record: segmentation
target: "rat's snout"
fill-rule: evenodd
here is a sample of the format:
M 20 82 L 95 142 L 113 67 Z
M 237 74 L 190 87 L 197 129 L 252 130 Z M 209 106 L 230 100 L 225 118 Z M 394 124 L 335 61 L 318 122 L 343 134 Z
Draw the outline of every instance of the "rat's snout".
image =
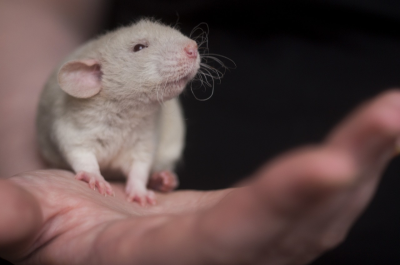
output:
M 197 58 L 198 54 L 197 48 L 198 50 L 197 44 L 196 42 L 192 42 L 188 44 L 187 44 L 184 49 L 184 50 L 186 54 L 189 58 L 193 58 L 193 59 Z

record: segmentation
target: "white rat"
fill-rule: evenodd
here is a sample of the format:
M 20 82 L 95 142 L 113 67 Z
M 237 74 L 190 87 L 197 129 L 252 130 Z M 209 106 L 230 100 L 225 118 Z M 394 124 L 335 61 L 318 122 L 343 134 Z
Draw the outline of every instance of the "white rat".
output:
M 98 189 L 101 194 L 113 195 L 112 188 L 100 173 L 106 170 L 114 170 L 122 172 L 127 178 L 126 189 L 127 199 L 144 205 L 156 203 L 154 194 L 146 188 L 150 174 L 168 174 L 180 157 L 184 143 L 184 126 L 180 106 L 176 97 L 182 92 L 186 85 L 196 74 L 201 64 L 196 42 L 183 35 L 178 31 L 170 27 L 145 18 L 136 23 L 109 33 L 87 43 L 70 55 L 50 77 L 41 96 L 37 119 L 38 136 L 42 155 L 50 165 L 63 168 L 70 168 L 76 173 L 75 178 L 87 182 L 92 189 Z

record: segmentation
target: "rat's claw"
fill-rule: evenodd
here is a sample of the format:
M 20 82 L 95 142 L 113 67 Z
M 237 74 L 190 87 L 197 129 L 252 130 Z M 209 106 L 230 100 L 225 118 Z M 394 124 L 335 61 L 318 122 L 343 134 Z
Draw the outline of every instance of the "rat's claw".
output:
M 128 187 L 128 185 L 126 190 L 127 196 L 127 201 L 130 202 L 136 202 L 142 206 L 151 205 L 155 205 L 156 203 L 156 198 L 154 192 L 146 189 L 140 189 L 133 187 Z
M 98 190 L 101 195 L 105 195 L 107 194 L 112 196 L 115 194 L 114 193 L 110 184 L 106 181 L 104 179 L 101 175 L 84 171 L 81 171 L 76 174 L 75 179 L 83 181 L 88 183 L 89 187 L 94 190 L 98 189 Z
M 98 189 L 100 194 L 103 195 L 105 195 L 105 186 L 103 181 L 100 181 L 96 180 L 96 185 Z
M 105 187 L 106 193 L 107 195 L 115 197 L 115 193 L 114 193 L 112 188 L 110 184 L 106 182 L 105 183 Z
M 96 182 L 94 178 L 92 178 L 88 181 L 90 182 L 88 183 L 90 188 L 94 190 L 96 190 Z
M 149 205 L 154 205 L 156 204 L 156 200 L 155 195 L 153 191 L 148 191 L 147 195 L 146 196 L 147 203 L 151 204 Z

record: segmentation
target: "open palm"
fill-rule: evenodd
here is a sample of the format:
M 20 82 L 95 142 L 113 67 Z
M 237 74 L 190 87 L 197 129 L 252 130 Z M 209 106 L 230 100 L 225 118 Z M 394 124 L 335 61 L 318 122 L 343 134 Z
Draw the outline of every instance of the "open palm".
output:
M 189 191 L 178 191 L 167 194 L 157 194 L 158 202 L 156 206 L 143 207 L 126 201 L 122 184 L 114 183 L 115 197 L 105 197 L 87 187 L 85 183 L 75 180 L 72 174 L 66 171 L 46 170 L 23 173 L 0 183 L 0 200 L 9 202 L 0 213 L 0 256 L 16 263 L 29 264 L 305 264 L 342 241 L 353 223 L 371 199 L 382 171 L 393 155 L 394 146 L 400 133 L 400 92 L 394 91 L 384 94 L 360 108 L 334 131 L 323 144 L 299 149 L 282 156 L 260 169 L 244 187 L 209 192 Z

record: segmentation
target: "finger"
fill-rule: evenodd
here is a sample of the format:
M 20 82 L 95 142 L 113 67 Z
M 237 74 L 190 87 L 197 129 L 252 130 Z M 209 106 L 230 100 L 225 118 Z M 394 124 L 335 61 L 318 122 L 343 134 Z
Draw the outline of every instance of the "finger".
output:
M 304 238 L 304 231 L 307 231 L 307 238 L 314 238 L 313 245 L 323 249 L 331 248 L 343 241 L 351 226 L 365 208 L 375 192 L 384 168 L 391 158 L 400 134 L 400 93 L 396 91 L 390 91 L 365 104 L 339 126 L 330 136 L 322 148 L 329 150 L 336 150 L 349 160 L 349 164 L 353 164 L 354 174 L 352 178 L 355 185 L 339 190 L 319 207 L 308 213 L 296 223 L 297 229 L 289 229 L 286 235 L 282 236 L 282 240 L 288 242 L 297 242 L 296 238 Z M 289 243 L 281 243 L 287 245 Z
M 305 147 L 289 153 L 274 160 L 256 173 L 256 180 L 252 187 L 254 193 L 260 200 L 268 203 L 273 210 L 280 214 L 292 215 L 304 212 L 305 208 L 314 206 L 338 190 L 352 185 L 355 180 L 357 169 L 353 161 L 347 157 L 344 153 L 337 150 L 328 149 L 321 146 L 316 146 L 312 147 Z
M 365 104 L 354 112 L 351 116 L 338 126 L 326 140 L 326 145 L 332 148 L 340 149 L 347 153 L 356 159 L 356 162 L 365 167 L 369 165 L 376 167 L 378 162 L 383 167 L 393 155 L 396 149 L 396 143 L 400 135 L 400 91 L 396 90 L 391 90 L 380 95 L 376 98 Z
M 30 245 L 38 232 L 42 223 L 42 215 L 40 207 L 36 199 L 28 192 L 16 184 L 9 180 L 0 180 L 0 201 L 4 202 L 1 207 L 0 214 L 0 256 L 12 260 L 13 258 L 18 256 L 26 251 L 26 247 Z
M 351 225 L 365 208 L 371 199 L 376 189 L 383 171 L 385 167 L 391 159 L 400 135 L 400 91 L 390 91 L 384 93 L 375 99 L 365 104 L 337 128 L 328 138 L 326 142 L 326 147 L 340 150 L 356 164 L 357 171 L 356 176 L 357 185 L 341 194 L 339 198 L 333 198 L 332 204 L 336 203 L 336 208 L 330 207 L 330 214 L 325 213 L 326 220 L 316 219 L 320 224 L 313 223 L 314 228 L 318 226 L 321 228 L 320 234 L 325 233 L 326 242 L 332 238 L 343 237 L 347 232 Z M 343 201 L 340 203 L 336 202 L 339 200 Z
M 326 241 L 339 242 L 347 232 L 351 225 L 364 209 L 372 197 L 384 168 L 391 159 L 396 142 L 400 134 L 400 91 L 390 91 L 365 104 L 341 124 L 328 138 L 325 144 L 319 147 L 321 152 L 308 151 L 308 155 L 297 157 L 293 153 L 286 156 L 286 160 L 266 173 L 275 177 L 266 178 L 261 188 L 266 186 L 270 187 L 265 196 L 268 200 L 274 201 L 274 207 L 278 210 L 293 214 L 297 210 L 304 214 L 304 205 L 309 201 L 319 202 L 319 193 L 330 199 L 323 204 L 324 209 L 315 210 L 313 216 L 305 214 L 303 223 L 299 227 L 308 226 L 309 231 L 315 231 L 320 234 L 326 233 Z M 335 190 L 333 184 L 339 184 Z M 308 166 L 302 168 L 301 163 Z M 327 192 L 327 188 L 331 188 L 331 192 Z M 336 245 L 330 243 L 325 245 Z M 341 188 L 340 184 L 345 184 Z M 295 237 L 295 232 L 291 232 Z M 336 190 L 336 194 L 332 195 Z

